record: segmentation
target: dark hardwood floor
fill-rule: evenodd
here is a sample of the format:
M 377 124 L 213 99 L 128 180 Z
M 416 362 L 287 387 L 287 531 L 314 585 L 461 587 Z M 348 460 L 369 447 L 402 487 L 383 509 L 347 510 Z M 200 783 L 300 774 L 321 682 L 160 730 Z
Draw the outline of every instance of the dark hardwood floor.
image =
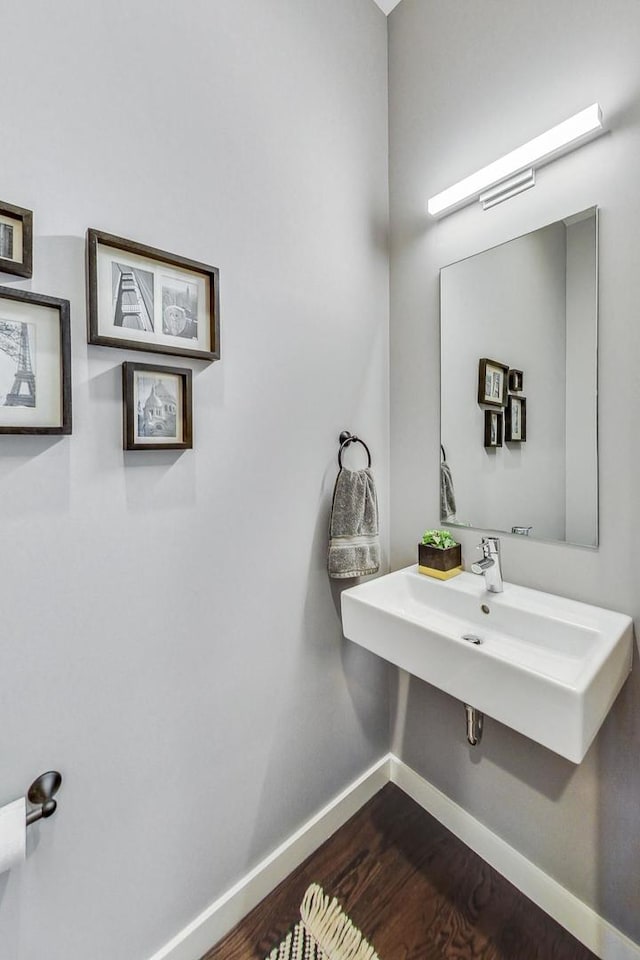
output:
M 299 905 L 310 882 L 318 882 L 329 895 L 337 897 L 345 911 L 375 948 L 381 960 L 596 960 L 596 957 L 394 785 L 390 783 L 257 906 L 236 928 L 206 954 L 203 960 L 263 960 L 299 918 Z

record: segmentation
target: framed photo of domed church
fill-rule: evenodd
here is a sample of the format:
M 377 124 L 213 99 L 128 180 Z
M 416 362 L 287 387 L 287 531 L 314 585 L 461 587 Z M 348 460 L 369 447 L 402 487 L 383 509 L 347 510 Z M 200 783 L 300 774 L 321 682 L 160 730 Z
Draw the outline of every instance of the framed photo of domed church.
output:
M 190 369 L 129 362 L 123 362 L 123 413 L 124 417 L 123 442 L 124 450 L 142 450 L 159 449 L 183 450 L 192 448 L 192 373 Z
M 219 273 L 217 268 L 129 240 L 89 228 L 87 232 L 88 343 L 104 346 L 189 357 L 210 361 L 220 359 Z
M 71 408 L 71 375 L 70 308 L 69 301 L 14 288 L 0 287 L 0 434 L 30 434 L 61 435 L 70 434 L 72 429 Z

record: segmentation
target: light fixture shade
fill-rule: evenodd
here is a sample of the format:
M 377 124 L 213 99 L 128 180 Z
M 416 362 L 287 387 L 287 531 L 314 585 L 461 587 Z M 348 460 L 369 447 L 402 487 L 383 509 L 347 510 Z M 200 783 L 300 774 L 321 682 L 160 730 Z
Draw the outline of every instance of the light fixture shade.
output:
M 530 168 L 535 169 L 597 136 L 604 131 L 601 111 L 599 103 L 595 103 L 542 134 L 438 194 L 428 200 L 428 213 L 434 217 L 441 217 L 467 204 L 492 187 L 504 180 Z

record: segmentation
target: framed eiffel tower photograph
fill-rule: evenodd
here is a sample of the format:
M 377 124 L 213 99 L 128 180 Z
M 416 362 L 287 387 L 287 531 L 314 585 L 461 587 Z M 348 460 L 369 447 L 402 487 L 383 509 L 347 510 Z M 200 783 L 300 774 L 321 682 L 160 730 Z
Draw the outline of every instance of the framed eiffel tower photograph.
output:
M 0 201 L 0 274 L 5 273 L 27 278 L 32 277 L 33 215 L 31 210 L 5 202 Z
M 71 401 L 70 301 L 12 288 L 0 287 L 0 434 L 70 434 L 72 428 Z

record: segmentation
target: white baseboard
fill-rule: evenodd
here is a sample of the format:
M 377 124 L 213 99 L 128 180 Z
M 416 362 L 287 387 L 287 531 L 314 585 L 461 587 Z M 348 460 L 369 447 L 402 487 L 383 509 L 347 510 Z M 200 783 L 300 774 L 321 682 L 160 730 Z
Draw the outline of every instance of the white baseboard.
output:
M 365 772 L 232 887 L 216 900 L 154 955 L 150 960 L 198 960 L 301 863 L 334 833 L 390 780 L 390 755 L 387 755 Z
M 198 960 L 301 863 L 338 829 L 389 781 L 394 783 L 579 940 L 602 960 L 640 960 L 640 947 L 489 829 L 392 754 L 388 754 L 358 778 L 236 884 L 214 902 L 149 960 Z
M 565 888 L 396 757 L 390 755 L 390 780 L 473 850 L 525 895 L 545 911 L 602 960 L 640 960 L 640 947 Z

